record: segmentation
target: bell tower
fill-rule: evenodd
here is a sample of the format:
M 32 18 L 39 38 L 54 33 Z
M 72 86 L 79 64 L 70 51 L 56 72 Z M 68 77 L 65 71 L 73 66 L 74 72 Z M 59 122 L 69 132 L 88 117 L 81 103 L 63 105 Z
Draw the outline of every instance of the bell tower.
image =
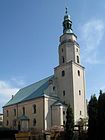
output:
M 54 69 L 54 73 L 56 81 L 57 94 L 60 99 L 66 104 L 70 104 L 73 110 L 74 114 L 74 119 L 75 123 L 81 118 L 86 118 L 87 114 L 86 106 L 85 91 L 85 80 L 84 67 L 81 65 L 80 60 L 80 48 L 78 43 L 77 42 L 77 36 L 73 33 L 72 26 L 72 21 L 70 15 L 68 14 L 67 7 L 66 10 L 63 22 L 63 33 L 60 37 L 60 43 L 58 48 L 59 60 L 59 65 Z
M 79 44 L 77 42 L 77 37 L 73 32 L 72 27 L 72 23 L 70 15 L 68 15 L 67 8 L 66 9 L 66 10 L 63 23 L 63 36 L 62 34 L 60 38 L 59 53 L 59 63 L 61 66 L 64 62 L 65 63 L 72 61 L 78 64 L 80 64 L 80 51 Z

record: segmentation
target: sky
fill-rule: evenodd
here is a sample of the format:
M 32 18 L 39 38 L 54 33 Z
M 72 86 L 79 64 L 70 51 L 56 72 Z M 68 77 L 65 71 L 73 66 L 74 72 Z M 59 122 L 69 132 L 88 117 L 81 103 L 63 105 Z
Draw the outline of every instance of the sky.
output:
M 58 64 L 58 55 L 59 37 L 63 34 L 63 29 L 62 24 L 65 12 L 65 7 L 67 7 L 73 23 L 72 27 L 74 32 L 78 38 L 77 42 L 78 42 L 80 46 L 81 56 L 81 64 L 85 67 L 86 89 L 86 97 L 88 101 L 93 94 L 99 95 L 99 90 L 101 89 L 105 92 L 105 47 L 104 43 L 105 35 L 105 0 L 98 1 L 94 0 L 0 0 L 0 112 L 2 112 L 2 106 L 4 106 L 19 89 L 36 82 L 40 80 L 53 74 L 54 73 L 54 69 Z

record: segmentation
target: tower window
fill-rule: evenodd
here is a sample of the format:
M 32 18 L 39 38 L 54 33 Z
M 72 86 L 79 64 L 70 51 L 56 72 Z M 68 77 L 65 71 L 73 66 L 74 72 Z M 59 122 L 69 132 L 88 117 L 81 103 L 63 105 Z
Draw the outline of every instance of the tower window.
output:
M 79 63 L 79 56 L 77 56 L 77 63 Z
M 36 119 L 34 117 L 33 122 L 33 126 L 36 126 Z
M 63 53 L 63 49 L 62 47 L 62 51 Z
M 33 112 L 35 115 L 36 111 L 36 105 L 34 103 L 33 108 Z
M 65 76 L 65 71 L 63 69 L 62 73 L 62 77 Z
M 63 96 L 65 96 L 65 90 L 63 90 Z
M 78 69 L 78 76 L 80 76 L 80 71 Z
M 25 107 L 23 107 L 23 115 L 25 115 Z
M 63 121 L 63 125 L 65 125 L 65 121 Z
M 63 115 L 65 115 L 65 111 L 63 111 Z
M 79 95 L 81 95 L 81 90 L 79 90 Z
M 53 86 L 53 91 L 55 91 L 55 86 Z
M 82 111 L 80 111 L 80 115 L 82 115 Z

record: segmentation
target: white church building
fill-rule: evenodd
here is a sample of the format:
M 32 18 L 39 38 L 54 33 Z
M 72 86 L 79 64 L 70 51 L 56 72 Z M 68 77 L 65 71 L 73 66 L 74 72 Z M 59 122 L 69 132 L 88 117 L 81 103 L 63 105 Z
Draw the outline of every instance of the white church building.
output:
M 77 42 L 77 37 L 74 33 L 72 29 L 72 23 L 71 18 L 66 9 L 66 12 L 64 17 L 63 26 L 63 33 L 60 37 L 60 41 L 58 49 L 59 55 L 58 53 L 59 59 L 59 65 L 54 68 L 54 75 L 48 77 L 30 85 L 19 90 L 11 100 L 3 107 L 4 121 L 4 126 L 10 128 L 22 130 L 26 129 L 30 129 L 45 130 L 49 130 L 53 127 L 55 126 L 62 127 L 65 125 L 66 119 L 66 110 L 68 105 L 70 104 L 72 108 L 74 115 L 74 119 L 75 125 L 79 120 L 81 118 L 86 118 L 87 114 L 87 111 L 85 95 L 85 82 L 84 67 L 81 65 L 80 60 L 80 47 L 78 43 Z

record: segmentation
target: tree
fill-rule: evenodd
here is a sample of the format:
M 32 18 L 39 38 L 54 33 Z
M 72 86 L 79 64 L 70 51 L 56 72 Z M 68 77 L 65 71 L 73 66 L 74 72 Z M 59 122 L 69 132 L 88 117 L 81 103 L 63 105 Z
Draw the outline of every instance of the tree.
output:
M 102 93 L 102 90 L 100 96 L 99 94 L 98 103 L 98 129 L 99 127 L 98 132 L 98 140 L 105 140 L 105 93 Z
M 66 116 L 66 123 L 65 128 L 66 136 L 66 140 L 72 140 L 74 127 L 74 117 L 71 106 L 69 105 L 67 109 Z
M 102 95 L 102 90 L 100 90 L 99 95 Z
M 88 136 L 89 140 L 93 139 L 96 140 L 97 140 L 97 130 L 98 128 L 97 123 L 97 119 L 98 105 L 98 101 L 95 95 L 91 96 L 91 98 L 89 102 L 88 109 L 88 114 L 89 118 L 88 123 Z

